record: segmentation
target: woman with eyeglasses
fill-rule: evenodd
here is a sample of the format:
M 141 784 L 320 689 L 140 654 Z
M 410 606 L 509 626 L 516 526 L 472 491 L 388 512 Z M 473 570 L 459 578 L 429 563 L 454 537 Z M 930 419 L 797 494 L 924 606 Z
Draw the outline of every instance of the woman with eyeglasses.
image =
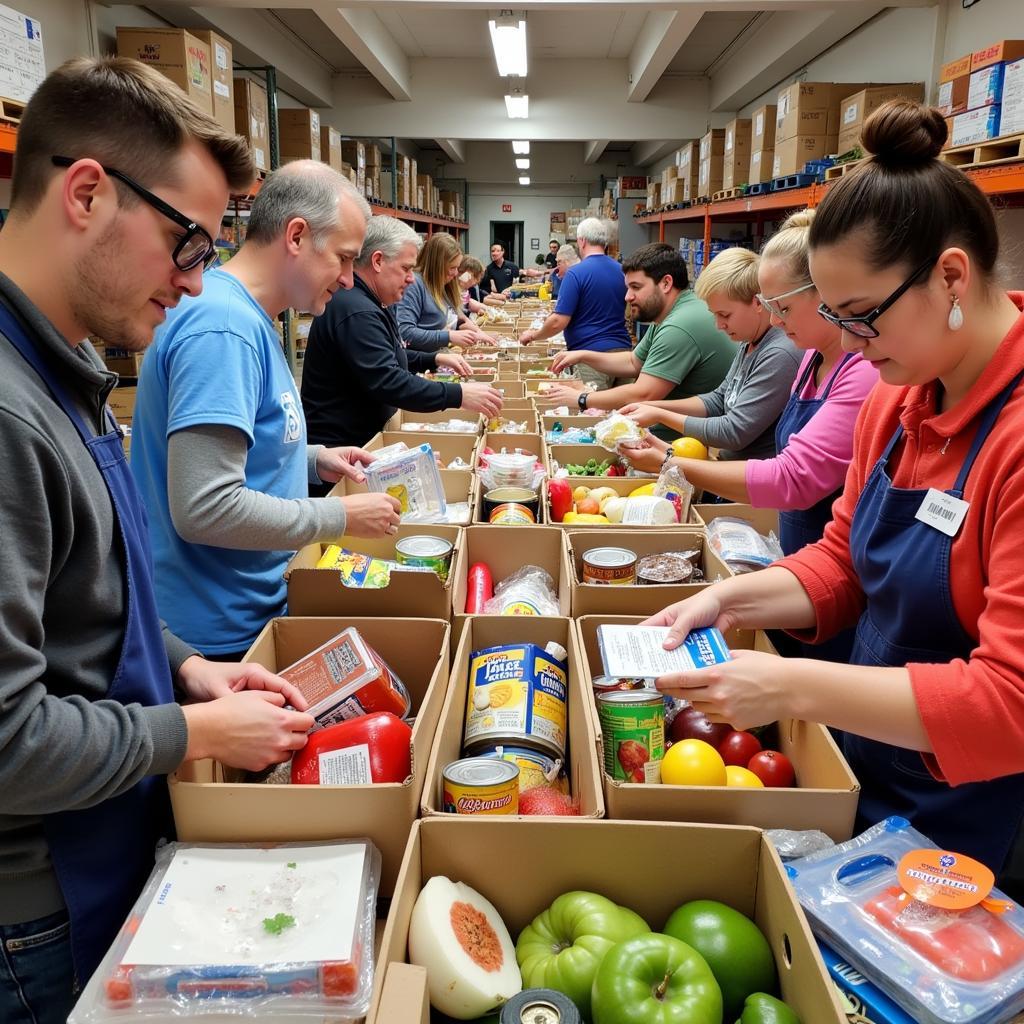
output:
M 1019 893 L 1020 877 L 1009 869 L 1024 813 L 1024 570 L 1024 293 L 1003 291 L 995 276 L 999 242 L 993 210 L 982 192 L 958 170 L 937 159 L 948 132 L 939 111 L 895 100 L 872 114 L 861 137 L 873 158 L 829 188 L 810 230 L 810 268 L 826 318 L 843 330 L 843 346 L 877 367 L 883 384 L 870 393 L 858 422 L 850 473 L 823 540 L 758 573 L 724 581 L 654 617 L 650 623 L 671 626 L 671 647 L 695 626 L 785 628 L 808 640 L 828 637 L 856 623 L 856 639 L 849 666 L 736 651 L 734 660 L 718 668 L 663 677 L 659 686 L 687 698 L 713 719 L 742 728 L 788 717 L 820 722 L 842 731 L 842 747 L 861 784 L 858 829 L 898 813 L 943 847 L 977 858 Z

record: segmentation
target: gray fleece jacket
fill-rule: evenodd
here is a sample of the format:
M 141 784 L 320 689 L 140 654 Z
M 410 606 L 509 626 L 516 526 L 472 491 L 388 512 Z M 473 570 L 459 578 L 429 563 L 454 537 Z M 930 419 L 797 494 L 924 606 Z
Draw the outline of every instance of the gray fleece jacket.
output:
M 170 773 L 182 761 L 187 745 L 186 721 L 178 704 L 149 708 L 104 699 L 114 674 L 122 647 L 126 592 L 125 559 L 108 492 L 99 471 L 69 419 L 61 411 L 36 373 L 4 336 L 0 335 L 0 734 L 0 925 L 32 920 L 60 910 L 63 905 L 41 826 L 45 814 L 91 806 L 125 791 L 145 775 Z M 53 365 L 89 426 L 99 431 L 104 402 L 117 377 L 105 369 L 88 342 L 74 350 L 9 279 L 0 274 L 0 299 L 21 318 L 46 359 Z M 193 650 L 164 631 L 172 675 Z

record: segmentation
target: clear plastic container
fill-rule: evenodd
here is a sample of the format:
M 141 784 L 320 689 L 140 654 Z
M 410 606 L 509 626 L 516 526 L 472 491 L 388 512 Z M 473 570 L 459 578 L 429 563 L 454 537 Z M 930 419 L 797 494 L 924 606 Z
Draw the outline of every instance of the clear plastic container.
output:
M 399 500 L 401 507 L 400 513 L 403 521 L 432 521 L 445 517 L 446 505 L 443 486 L 432 447 L 428 444 L 423 444 L 385 459 L 378 458 L 366 468 L 367 488 L 372 491 L 388 493 Z

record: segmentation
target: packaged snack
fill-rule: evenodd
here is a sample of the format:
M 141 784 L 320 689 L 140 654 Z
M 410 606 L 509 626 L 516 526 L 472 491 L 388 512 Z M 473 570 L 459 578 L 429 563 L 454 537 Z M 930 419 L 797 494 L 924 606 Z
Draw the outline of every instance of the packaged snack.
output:
M 643 439 L 644 431 L 636 422 L 621 414 L 616 412 L 596 424 L 594 429 L 596 442 L 608 451 L 615 452 L 620 445 L 635 445 Z
M 543 568 L 533 565 L 528 565 L 521 568 L 498 584 L 491 599 L 484 605 L 483 614 L 556 616 L 560 614 L 554 580 Z
M 429 521 L 444 516 L 446 509 L 444 490 L 435 459 L 433 450 L 429 444 L 423 444 L 385 459 L 378 458 L 366 468 L 368 490 L 387 493 L 398 499 L 401 507 L 400 512 L 403 521 Z
M 654 627 L 606 624 L 598 627 L 597 636 L 605 675 L 615 677 L 638 677 L 655 678 L 670 673 L 706 667 L 731 660 L 729 649 L 720 631 L 713 627 L 697 629 L 690 632 L 679 647 L 665 651 L 663 644 L 669 632 L 669 627 Z
M 707 528 L 708 543 L 737 575 L 766 567 L 784 556 L 775 534 L 771 534 L 766 538 L 762 536 L 748 523 L 743 520 L 730 517 L 720 517 L 712 521 Z
M 316 568 L 340 571 L 342 584 L 347 587 L 359 589 L 383 589 L 389 585 L 391 573 L 395 571 L 415 572 L 432 571 L 428 568 L 402 564 L 397 561 L 376 558 L 333 545 L 329 545 L 317 563 Z

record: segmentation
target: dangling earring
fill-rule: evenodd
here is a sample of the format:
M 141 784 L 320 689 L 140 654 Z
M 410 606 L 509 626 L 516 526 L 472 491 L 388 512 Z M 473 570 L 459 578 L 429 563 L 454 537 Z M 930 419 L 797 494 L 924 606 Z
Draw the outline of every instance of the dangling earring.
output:
M 952 297 L 952 306 L 948 318 L 948 326 L 951 331 L 958 331 L 964 326 L 964 317 L 958 296 L 955 293 Z

